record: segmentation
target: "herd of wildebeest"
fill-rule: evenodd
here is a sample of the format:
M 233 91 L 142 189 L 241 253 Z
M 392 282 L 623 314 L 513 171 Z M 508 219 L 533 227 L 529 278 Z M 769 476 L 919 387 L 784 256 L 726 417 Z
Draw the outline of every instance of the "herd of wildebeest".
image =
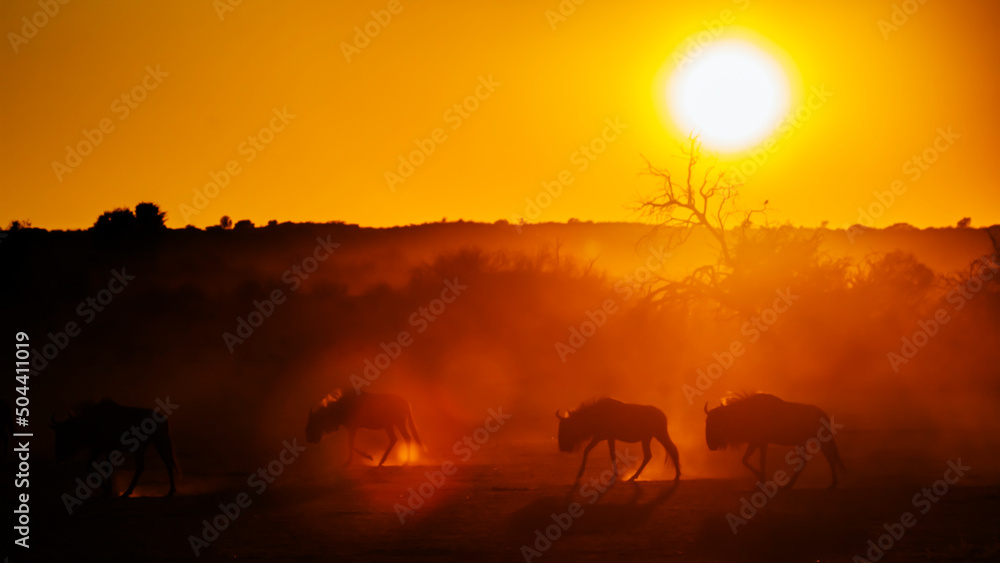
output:
M 788 402 L 770 394 L 754 393 L 734 396 L 711 410 L 705 405 L 707 447 L 713 451 L 747 443 L 742 462 L 761 482 L 765 481 L 766 452 L 769 444 L 800 447 L 809 444 L 822 452 L 828 461 L 832 476 L 831 489 L 837 485 L 837 467 L 843 467 L 831 430 L 831 419 L 817 406 Z M 135 457 L 135 470 L 132 480 L 123 496 L 131 495 L 143 471 L 146 448 L 153 445 L 167 469 L 170 496 L 175 493 L 174 473 L 177 467 L 166 418 L 155 409 L 122 406 L 108 399 L 76 406 L 63 421 L 52 417 L 51 427 L 55 434 L 55 456 L 57 461 L 64 461 L 88 450 L 91 463 L 123 450 L 126 443 L 133 445 L 128 450 Z M 558 411 L 558 446 L 561 452 L 575 452 L 585 443 L 577 481 L 583 475 L 589 452 L 601 442 L 607 442 L 615 472 L 618 476 L 615 442 L 642 443 L 643 461 L 629 480 L 634 482 L 651 459 L 651 443 L 654 438 L 664 447 L 675 468 L 675 481 L 681 477 L 678 450 L 668 435 L 666 414 L 655 406 L 622 403 L 609 397 L 583 403 L 574 411 Z M 344 395 L 339 391 L 324 398 L 319 406 L 310 409 L 306 430 L 308 443 L 318 443 L 324 435 L 346 427 L 348 432 L 348 455 L 345 465 L 350 464 L 355 452 L 372 461 L 371 456 L 354 447 L 357 429 L 384 431 L 390 441 L 378 464 L 384 464 L 397 441 L 397 431 L 408 445 L 412 438 L 422 445 L 407 401 L 397 395 L 365 392 Z M 3 403 L 4 437 L 4 456 L 13 427 L 9 406 Z M 135 429 L 150 421 L 155 421 L 141 440 L 135 439 Z M 755 451 L 759 451 L 759 468 L 753 467 L 748 460 Z M 785 487 L 791 487 L 804 465 L 803 461 Z M 102 483 L 106 493 L 111 494 L 111 476 Z

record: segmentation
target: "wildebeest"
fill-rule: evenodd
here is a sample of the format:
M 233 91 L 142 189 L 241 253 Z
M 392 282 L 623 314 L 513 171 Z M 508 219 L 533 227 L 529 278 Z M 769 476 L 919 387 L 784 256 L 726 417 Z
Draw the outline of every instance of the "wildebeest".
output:
M 672 459 L 676 469 L 675 480 L 680 478 L 679 458 L 677 449 L 669 437 L 667 430 L 667 418 L 661 410 L 653 406 L 628 404 L 609 398 L 602 398 L 593 402 L 583 404 L 574 411 L 563 413 L 557 411 L 556 415 L 559 420 L 558 438 L 560 451 L 567 452 L 575 451 L 585 440 L 590 439 L 583 452 L 583 458 L 577 479 L 583 475 L 590 450 L 602 441 L 607 441 L 615 473 L 618 474 L 615 450 L 615 440 L 632 443 L 641 441 L 644 455 L 642 464 L 629 480 L 634 482 L 651 458 L 650 442 L 654 437 L 665 447 L 668 459 Z
M 382 466 L 397 441 L 395 430 L 399 431 L 408 446 L 411 432 L 417 444 L 423 446 L 415 427 L 409 405 L 405 399 L 395 395 L 363 392 L 344 396 L 339 390 L 323 400 L 319 409 L 310 409 L 306 431 L 307 443 L 318 443 L 324 434 L 337 431 L 341 426 L 347 427 L 349 454 L 345 466 L 350 465 L 355 451 L 354 442 L 357 429 L 384 430 L 389 437 L 389 444 L 378 465 Z M 372 460 L 365 452 L 357 451 L 361 455 Z
M 813 405 L 787 402 L 773 395 L 760 393 L 739 395 L 727 400 L 720 406 L 709 410 L 705 404 L 706 420 L 706 443 L 712 451 L 744 443 L 749 444 L 742 461 L 762 482 L 766 481 L 765 464 L 768 444 L 787 446 L 806 446 L 810 439 L 815 439 L 829 463 L 832 475 L 831 489 L 837 485 L 836 466 L 844 467 L 832 435 L 837 431 L 831 427 L 832 422 L 825 412 Z M 760 470 L 750 465 L 749 459 L 753 452 L 760 449 Z M 791 488 L 806 463 L 803 458 L 800 465 L 793 473 L 786 487 Z
M 169 497 L 175 493 L 174 470 L 178 470 L 166 417 L 153 409 L 121 406 L 108 398 L 95 403 L 86 403 L 71 410 L 69 418 L 57 422 L 53 414 L 51 426 L 55 432 L 55 452 L 57 461 L 63 461 L 72 457 L 78 452 L 85 449 L 89 450 L 90 462 L 94 462 L 102 455 L 108 455 L 115 450 L 134 453 L 135 463 L 134 476 L 123 496 L 127 497 L 131 495 L 144 469 L 146 448 L 152 444 L 163 461 L 166 468 L 169 481 Z M 105 491 L 110 493 L 112 477 L 108 476 L 103 483 Z

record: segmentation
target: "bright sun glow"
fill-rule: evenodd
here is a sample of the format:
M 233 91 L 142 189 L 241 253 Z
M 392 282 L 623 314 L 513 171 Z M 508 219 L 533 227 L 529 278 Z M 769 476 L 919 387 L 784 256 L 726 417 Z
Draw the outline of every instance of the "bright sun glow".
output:
M 780 64 L 764 50 L 746 41 L 733 39 L 717 41 L 705 47 L 703 52 L 683 63 L 670 77 L 668 88 L 670 114 L 680 130 L 698 135 L 707 148 L 724 152 L 733 152 L 748 148 L 764 140 L 777 126 L 788 109 L 790 96 L 788 80 Z

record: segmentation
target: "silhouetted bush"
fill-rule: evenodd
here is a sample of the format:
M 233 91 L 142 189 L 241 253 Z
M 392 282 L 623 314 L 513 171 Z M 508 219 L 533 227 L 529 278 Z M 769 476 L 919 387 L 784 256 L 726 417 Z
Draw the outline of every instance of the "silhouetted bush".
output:
M 138 204 L 135 209 L 135 215 L 136 225 L 141 232 L 148 233 L 165 230 L 165 217 L 166 213 L 161 211 L 157 205 L 153 203 L 144 202 Z
M 93 231 L 100 236 L 107 236 L 116 237 L 129 234 L 135 226 L 136 222 L 136 218 L 133 212 L 127 208 L 118 208 L 112 211 L 108 211 L 99 216 L 92 228 Z

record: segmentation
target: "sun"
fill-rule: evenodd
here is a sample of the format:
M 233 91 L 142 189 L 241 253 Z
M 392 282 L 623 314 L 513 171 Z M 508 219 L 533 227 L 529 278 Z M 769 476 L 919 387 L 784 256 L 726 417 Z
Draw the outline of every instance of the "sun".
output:
M 736 152 L 747 149 L 763 141 L 773 132 L 787 112 L 790 104 L 790 90 L 789 81 L 780 63 L 765 50 L 744 39 L 721 39 L 704 46 L 699 54 L 682 59 L 670 76 L 666 94 L 670 116 L 676 126 L 683 132 L 697 135 L 707 148 L 721 152 Z

